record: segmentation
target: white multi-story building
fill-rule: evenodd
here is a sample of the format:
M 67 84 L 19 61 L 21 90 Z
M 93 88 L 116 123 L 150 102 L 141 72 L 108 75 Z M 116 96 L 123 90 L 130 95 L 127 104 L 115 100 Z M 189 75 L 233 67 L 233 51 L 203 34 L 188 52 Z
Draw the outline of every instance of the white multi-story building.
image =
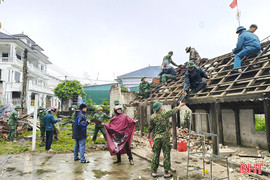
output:
M 34 100 L 35 94 L 39 94 L 39 105 L 46 107 L 52 106 L 52 105 L 60 107 L 61 101 L 56 97 L 54 97 L 53 89 L 54 83 L 50 83 L 50 80 L 54 82 L 57 81 L 61 82 L 56 78 L 52 77 L 47 74 L 47 65 L 52 63 L 48 59 L 48 57 L 42 53 L 43 49 L 32 40 L 28 36 L 23 34 L 9 35 L 0 32 L 0 100 L 5 104 L 10 104 L 13 106 L 20 105 L 22 86 L 22 74 L 23 62 L 24 50 L 27 49 L 28 53 L 27 63 L 28 67 L 27 74 L 28 78 L 27 87 L 27 97 L 26 101 L 28 114 L 34 111 Z

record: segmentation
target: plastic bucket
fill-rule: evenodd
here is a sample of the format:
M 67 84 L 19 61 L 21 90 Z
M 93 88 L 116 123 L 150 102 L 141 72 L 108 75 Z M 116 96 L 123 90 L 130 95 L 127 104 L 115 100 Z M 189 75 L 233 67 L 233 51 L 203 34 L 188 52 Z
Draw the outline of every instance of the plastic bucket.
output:
M 179 152 L 185 152 L 187 149 L 187 142 L 183 141 L 181 141 L 177 143 L 177 147 Z

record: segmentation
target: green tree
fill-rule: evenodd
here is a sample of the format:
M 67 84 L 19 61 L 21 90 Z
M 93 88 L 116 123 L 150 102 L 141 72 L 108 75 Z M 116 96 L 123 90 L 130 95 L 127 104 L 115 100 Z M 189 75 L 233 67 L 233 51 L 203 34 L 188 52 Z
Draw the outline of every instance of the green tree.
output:
M 91 98 L 90 100 L 90 96 L 89 98 L 85 103 L 87 106 L 87 111 L 89 111 L 93 113 L 96 111 L 96 102 L 95 104 Z
M 109 99 L 105 98 L 104 97 L 102 104 L 100 105 L 103 109 L 105 113 L 109 113 L 110 111 L 110 103 Z
M 68 81 L 64 81 L 58 84 L 56 88 L 54 89 L 54 93 L 58 98 L 62 100 L 65 99 L 70 99 L 74 97 L 81 96 L 81 97 L 85 96 L 85 93 L 82 86 L 79 82 L 80 81 L 74 80 L 66 80 Z

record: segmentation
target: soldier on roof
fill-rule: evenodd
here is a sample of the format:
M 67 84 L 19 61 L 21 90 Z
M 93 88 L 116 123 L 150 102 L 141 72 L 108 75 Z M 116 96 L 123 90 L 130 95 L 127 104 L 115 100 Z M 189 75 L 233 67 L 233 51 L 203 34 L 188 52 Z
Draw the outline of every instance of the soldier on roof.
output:
M 164 62 L 166 59 L 169 63 L 170 64 L 171 64 L 175 66 L 179 66 L 172 60 L 173 52 L 174 51 L 170 51 L 169 50 L 168 55 L 164 56 L 163 61 Z M 163 63 L 161 64 L 163 65 Z
M 194 94 L 198 92 L 206 86 L 206 81 L 202 81 L 202 78 L 206 78 L 209 79 L 209 76 L 200 68 L 195 66 L 194 62 L 188 62 L 187 66 L 188 71 L 186 71 L 185 76 L 184 82 L 183 85 L 183 90 L 184 90 L 187 97 L 189 97 L 189 89 L 192 89 L 191 94 Z
M 154 88 L 155 86 L 150 84 L 150 83 L 146 81 L 146 77 L 142 77 L 141 79 L 141 83 L 139 84 L 138 91 L 136 94 L 136 99 L 140 98 L 137 96 L 140 95 L 144 97 L 142 98 L 148 98 L 150 94 L 151 90 L 150 92 L 150 88 Z
M 199 54 L 196 50 L 195 48 L 187 47 L 186 47 L 185 51 L 187 52 L 185 53 L 190 53 L 189 58 L 189 62 L 193 62 L 197 65 L 199 65 L 201 60 L 201 58 Z
M 167 60 L 166 60 L 163 62 L 163 66 L 162 71 L 159 75 L 164 86 L 168 85 L 167 84 L 167 81 L 170 79 L 176 79 L 176 73 L 175 69 L 171 66 Z
M 235 54 L 236 54 L 234 58 L 234 71 L 233 69 L 232 73 L 241 73 L 242 71 L 241 66 L 241 62 L 242 58 L 246 57 L 249 58 L 255 57 L 259 55 L 261 50 L 260 40 L 259 39 L 255 34 L 248 31 L 242 26 L 239 26 L 236 31 L 237 34 L 239 34 L 238 40 L 236 48 L 231 51 Z

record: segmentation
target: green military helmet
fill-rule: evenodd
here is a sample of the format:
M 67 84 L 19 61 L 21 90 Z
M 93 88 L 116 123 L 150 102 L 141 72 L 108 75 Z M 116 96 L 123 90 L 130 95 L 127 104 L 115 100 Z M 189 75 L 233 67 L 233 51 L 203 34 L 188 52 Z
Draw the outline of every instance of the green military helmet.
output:
M 141 81 L 145 78 L 147 77 L 143 76 L 141 77 Z
M 73 108 L 77 109 L 77 106 L 76 105 L 72 105 L 72 109 Z
M 157 103 L 156 101 L 153 105 L 153 111 L 155 112 L 159 110 L 163 104 L 162 103 L 157 101 Z
M 187 46 L 185 50 L 187 54 L 189 51 L 190 53 L 191 47 L 190 46 L 188 48 Z
M 170 51 L 167 53 L 173 55 L 173 51 Z
M 98 107 L 97 110 L 98 111 L 103 110 L 103 108 L 102 107 Z
M 22 108 L 18 105 L 15 107 L 15 110 L 20 109 Z
M 43 106 L 39 106 L 38 110 L 44 110 Z
M 186 68 L 196 67 L 196 66 L 194 62 L 188 62 Z
M 119 100 L 114 100 L 114 104 L 117 105 L 121 104 L 120 103 Z

